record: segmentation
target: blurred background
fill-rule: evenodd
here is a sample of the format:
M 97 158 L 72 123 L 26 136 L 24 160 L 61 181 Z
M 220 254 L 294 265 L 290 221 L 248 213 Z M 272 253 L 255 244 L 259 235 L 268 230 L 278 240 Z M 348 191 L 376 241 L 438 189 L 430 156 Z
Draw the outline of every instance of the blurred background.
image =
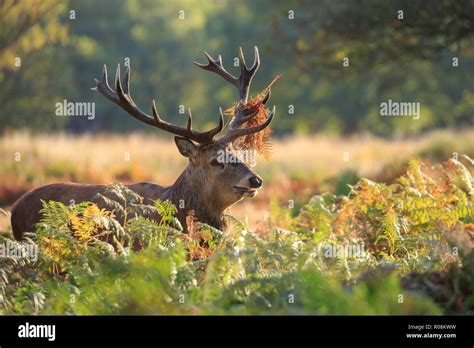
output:
M 117 64 L 129 61 L 132 69 L 131 88 L 135 101 L 144 110 L 150 110 L 151 100 L 155 97 L 159 114 L 170 122 L 184 124 L 187 115 L 180 113 L 182 106 L 192 108 L 196 128 L 207 129 L 217 122 L 218 107 L 230 107 L 236 100 L 235 90 L 219 77 L 195 67 L 191 61 L 205 62 L 204 50 L 214 57 L 221 53 L 225 67 L 236 74 L 239 69 L 233 66 L 240 46 L 250 63 L 253 59 L 253 45 L 259 46 L 262 64 L 254 80 L 251 94 L 256 95 L 278 74 L 282 75 L 272 89 L 271 105 L 276 104 L 277 114 L 273 124 L 273 154 L 269 161 L 261 158 L 256 168 L 267 184 L 257 197 L 233 208 L 233 212 L 253 224 L 264 223 L 268 206 L 289 201 L 302 205 L 311 195 L 328 190 L 344 195 L 361 176 L 390 183 L 404 170 L 406 161 L 414 156 L 434 161 L 445 161 L 455 152 L 473 156 L 474 72 L 474 0 L 446 1 L 324 1 L 224 0 L 208 1 L 104 0 L 100 1 L 2 0 L 0 6 L 0 207 L 8 207 L 22 194 L 33 187 L 57 181 L 100 182 L 132 182 L 148 180 L 170 185 L 185 166 L 168 134 L 141 124 L 91 89 L 95 78 L 100 78 L 103 64 L 108 64 L 111 82 Z M 405 102 L 420 102 L 421 117 L 380 117 L 380 103 L 389 100 Z M 56 104 L 64 102 L 95 102 L 95 118 L 56 116 Z

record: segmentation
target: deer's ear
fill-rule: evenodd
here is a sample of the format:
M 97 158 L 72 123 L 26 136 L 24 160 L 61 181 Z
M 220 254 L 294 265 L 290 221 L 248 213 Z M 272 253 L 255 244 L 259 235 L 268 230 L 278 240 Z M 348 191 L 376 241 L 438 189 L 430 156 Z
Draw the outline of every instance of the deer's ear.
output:
M 182 155 L 191 159 L 195 158 L 195 157 L 197 153 L 197 148 L 195 144 L 191 141 L 185 138 L 179 137 L 175 137 L 175 142 L 179 151 Z

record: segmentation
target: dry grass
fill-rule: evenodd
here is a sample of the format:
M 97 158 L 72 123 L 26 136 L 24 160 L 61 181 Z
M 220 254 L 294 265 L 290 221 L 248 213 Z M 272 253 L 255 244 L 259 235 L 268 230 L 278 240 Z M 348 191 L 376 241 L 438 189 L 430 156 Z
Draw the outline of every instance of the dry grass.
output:
M 170 185 L 186 165 L 186 159 L 180 156 L 172 140 L 149 134 L 111 135 L 92 135 L 74 136 L 65 134 L 49 135 L 32 135 L 25 133 L 14 133 L 0 137 L 0 206 L 8 208 L 15 199 L 28 189 L 53 182 L 68 181 L 99 183 L 154 181 L 166 185 Z M 265 218 L 272 196 L 284 202 L 289 199 L 303 200 L 317 192 L 334 189 L 331 179 L 350 169 L 360 176 L 382 178 L 392 176 L 387 168 L 418 154 L 444 156 L 455 151 L 472 155 L 474 134 L 472 129 L 458 132 L 446 131 L 431 133 L 419 138 L 406 140 L 386 140 L 371 136 L 361 135 L 348 138 L 330 137 L 322 135 L 294 137 L 273 141 L 273 152 L 270 161 L 261 158 L 255 169 L 263 178 L 266 184 L 256 199 L 247 199 L 232 208 L 232 213 L 243 219 L 247 217 L 251 226 Z M 5 218 L 0 217 L 0 231 L 9 225 Z M 343 159 L 346 151 L 349 160 Z

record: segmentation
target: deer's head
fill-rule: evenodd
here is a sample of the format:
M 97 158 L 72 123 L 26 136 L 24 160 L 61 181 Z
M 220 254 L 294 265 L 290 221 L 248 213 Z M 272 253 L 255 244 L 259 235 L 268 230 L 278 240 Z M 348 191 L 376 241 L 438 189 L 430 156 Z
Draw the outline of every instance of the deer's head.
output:
M 241 71 L 240 76 L 236 77 L 226 71 L 222 64 L 221 55 L 215 60 L 205 53 L 208 60 L 207 64 L 194 63 L 201 68 L 216 73 L 237 88 L 239 95 L 234 114 L 222 136 L 214 138 L 224 130 L 224 116 L 221 108 L 219 123 L 216 127 L 208 131 L 202 132 L 193 130 L 191 111 L 189 114 L 187 126 L 183 127 L 169 123 L 161 119 L 157 112 L 154 99 L 152 105 L 152 115 L 147 114 L 137 107 L 129 93 L 130 68 L 127 69 L 123 83 L 121 82 L 119 65 L 116 72 L 115 85 L 115 91 L 109 86 L 106 65 L 101 81 L 96 80 L 97 85 L 96 89 L 105 97 L 118 105 L 139 121 L 176 135 L 175 141 L 180 153 L 189 159 L 187 172 L 197 189 L 208 191 L 207 199 L 215 199 L 219 205 L 228 206 L 245 197 L 254 197 L 263 183 L 261 178 L 253 172 L 234 148 L 234 142 L 239 138 L 261 131 L 269 125 L 275 113 L 275 109 L 262 124 L 252 127 L 243 126 L 255 117 L 257 112 L 246 107 L 251 82 L 260 64 L 258 49 L 255 46 L 255 56 L 253 66 L 248 69 L 241 48 L 239 56 Z M 270 90 L 261 103 L 265 104 L 269 100 Z

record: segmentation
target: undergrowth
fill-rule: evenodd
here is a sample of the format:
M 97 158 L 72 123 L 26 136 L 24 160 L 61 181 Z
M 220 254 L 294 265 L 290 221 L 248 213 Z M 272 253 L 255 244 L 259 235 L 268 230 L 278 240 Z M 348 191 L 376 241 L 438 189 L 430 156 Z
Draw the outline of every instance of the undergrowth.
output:
M 346 195 L 338 196 L 328 193 L 313 197 L 299 210 L 279 204 L 272 204 L 272 218 L 265 234 L 253 232 L 241 221 L 228 214 L 229 230 L 224 233 L 190 218 L 188 234 L 183 233 L 180 223 L 174 216 L 177 210 L 169 201 L 156 201 L 153 206 L 144 205 L 141 196 L 121 185 L 111 185 L 109 190 L 117 199 L 100 196 L 104 208 L 89 202 L 69 206 L 56 202 L 43 202 L 43 219 L 21 244 L 5 234 L 0 235 L 3 255 L 0 259 L 0 314 L 434 314 L 453 313 L 472 314 L 474 310 L 474 256 L 472 249 L 474 222 L 472 162 L 467 156 L 458 161 L 453 159 L 434 167 L 416 160 L 410 161 L 406 174 L 390 185 L 360 179 Z

